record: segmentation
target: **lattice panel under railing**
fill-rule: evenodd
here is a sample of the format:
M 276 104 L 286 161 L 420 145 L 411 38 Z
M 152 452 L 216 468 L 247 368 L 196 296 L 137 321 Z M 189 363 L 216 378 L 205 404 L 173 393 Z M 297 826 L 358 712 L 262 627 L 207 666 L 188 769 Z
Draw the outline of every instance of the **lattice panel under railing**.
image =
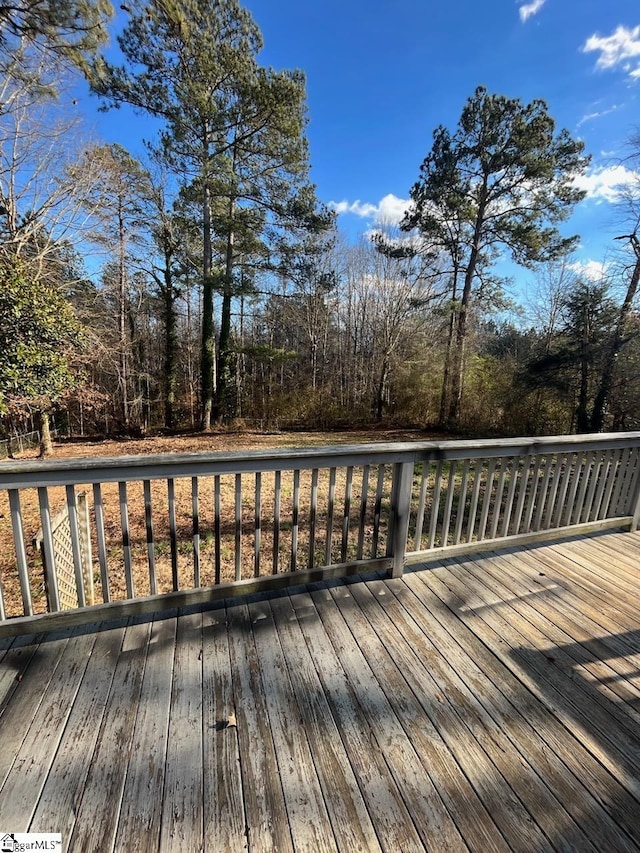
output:
M 61 610 L 70 610 L 78 608 L 79 600 L 76 578 L 70 522 L 68 510 L 66 506 L 52 518 L 51 522 L 56 582 Z M 87 498 L 85 492 L 77 495 L 78 507 L 78 529 L 82 562 L 82 574 L 87 606 L 94 604 L 93 579 Z M 46 561 L 42 529 L 35 537 L 34 543 L 39 549 L 44 566 Z M 49 590 L 46 596 L 49 600 Z M 45 571 L 45 578 L 49 574 Z

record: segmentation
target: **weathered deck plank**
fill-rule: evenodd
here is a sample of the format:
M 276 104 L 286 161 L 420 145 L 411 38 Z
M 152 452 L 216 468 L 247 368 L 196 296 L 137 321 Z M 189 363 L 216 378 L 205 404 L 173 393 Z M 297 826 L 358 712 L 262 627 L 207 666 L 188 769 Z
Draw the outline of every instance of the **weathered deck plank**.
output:
M 173 680 L 170 704 L 170 715 L 167 743 L 160 844 L 160 850 L 175 850 L 200 852 L 202 848 L 203 832 L 203 745 L 202 740 L 203 718 L 202 695 L 202 613 L 184 613 L 177 621 L 176 647 L 173 668 Z
M 151 623 L 137 622 L 127 628 L 103 717 L 96 746 L 92 756 L 87 758 L 90 768 L 81 797 L 74 811 L 75 823 L 69 839 L 69 850 L 91 853 L 95 851 L 109 851 L 113 848 L 138 706 L 139 696 L 146 660 Z M 50 832 L 58 831 L 53 823 L 50 827 L 39 826 Z
M 61 831 L 68 851 L 252 850 L 471 851 L 640 851 L 640 610 L 636 588 L 640 579 L 640 534 L 609 533 L 523 548 L 438 560 L 391 581 L 377 576 L 321 583 L 272 595 L 107 624 L 95 631 L 76 629 L 0 643 L 0 828 L 4 831 Z
M 93 754 L 124 638 L 125 624 L 117 624 L 99 631 L 82 685 L 72 709 L 69 719 L 42 792 L 29 831 L 49 832 L 54 825 L 64 838 L 69 838 L 74 824 L 76 807 L 81 799 L 90 765 L 86 758 Z

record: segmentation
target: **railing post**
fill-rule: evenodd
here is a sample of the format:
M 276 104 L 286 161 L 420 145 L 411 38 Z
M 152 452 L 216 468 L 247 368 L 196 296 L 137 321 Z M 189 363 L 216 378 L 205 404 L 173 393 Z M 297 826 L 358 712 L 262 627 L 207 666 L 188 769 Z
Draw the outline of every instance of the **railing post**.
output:
M 394 464 L 393 483 L 391 501 L 391 517 L 390 548 L 387 554 L 392 557 L 391 577 L 396 578 L 403 575 L 408 535 L 410 510 L 414 467 L 413 461 L 409 462 L 399 463 Z

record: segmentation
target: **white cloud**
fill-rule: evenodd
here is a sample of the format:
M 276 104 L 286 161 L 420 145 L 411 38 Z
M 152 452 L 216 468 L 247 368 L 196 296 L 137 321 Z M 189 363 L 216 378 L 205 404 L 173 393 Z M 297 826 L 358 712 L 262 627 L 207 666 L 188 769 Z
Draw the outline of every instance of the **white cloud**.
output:
M 585 191 L 587 199 L 593 199 L 597 201 L 615 202 L 621 199 L 627 189 L 640 187 L 640 173 L 633 171 L 622 165 L 597 168 L 587 174 L 576 178 L 574 183 L 577 188 Z
M 611 69 L 619 66 L 634 79 L 640 78 L 640 25 L 630 29 L 621 25 L 609 36 L 601 36 L 594 34 L 588 38 L 582 49 L 584 53 L 595 51 L 600 53 L 596 63 L 596 68 L 603 69 Z
M 402 219 L 409 205 L 409 200 L 399 198 L 393 194 L 388 194 L 381 199 L 377 205 L 357 200 L 351 203 L 345 200 L 339 202 L 329 201 L 328 206 L 338 214 L 344 214 L 349 213 L 372 221 L 377 224 L 390 225 L 398 225 Z
M 590 281 L 599 282 L 607 275 L 607 267 L 604 263 L 593 260 L 587 260 L 583 261 L 577 261 L 568 265 L 570 269 L 574 271 L 579 276 Z
M 620 108 L 621 104 L 614 104 L 613 106 L 607 109 L 600 111 L 596 111 L 584 115 L 577 124 L 578 129 L 584 124 L 590 121 L 598 119 L 608 115 L 614 112 Z
M 547 0 L 532 0 L 532 2 L 527 4 L 521 5 L 519 8 L 519 14 L 522 22 L 526 22 L 531 17 L 538 13 Z

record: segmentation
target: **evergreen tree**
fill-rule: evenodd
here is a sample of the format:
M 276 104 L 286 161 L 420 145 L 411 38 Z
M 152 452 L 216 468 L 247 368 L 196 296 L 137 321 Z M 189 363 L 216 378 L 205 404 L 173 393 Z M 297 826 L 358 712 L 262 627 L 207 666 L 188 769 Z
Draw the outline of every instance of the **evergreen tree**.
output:
M 454 134 L 442 126 L 435 130 L 433 148 L 421 166 L 419 179 L 411 190 L 412 205 L 401 226 L 405 231 L 418 230 L 427 250 L 435 254 L 444 253 L 449 260 L 452 298 L 450 388 L 447 418 L 449 425 L 456 426 L 460 419 L 465 346 L 474 290 L 481 285 L 486 271 L 500 252 L 507 251 L 515 262 L 526 265 L 565 254 L 575 239 L 562 237 L 557 227 L 584 194 L 574 188 L 573 181 L 586 167 L 589 159 L 582 156 L 583 143 L 572 139 L 566 130 L 555 135 L 555 124 L 541 99 L 524 105 L 518 100 L 490 94 L 480 86 L 466 104 Z
M 119 40 L 126 65 L 117 68 L 102 61 L 96 65 L 92 87 L 112 104 L 128 103 L 162 120 L 159 148 L 170 166 L 191 179 L 192 186 L 199 194 L 201 211 L 203 312 L 201 353 L 203 429 L 210 427 L 215 399 L 218 417 L 229 415 L 228 389 L 231 383 L 231 301 L 238 292 L 238 278 L 235 274 L 238 239 L 247 240 L 250 229 L 263 234 L 270 213 L 274 227 L 282 225 L 286 219 L 310 214 L 303 202 L 315 201 L 306 184 L 307 164 L 304 133 L 304 82 L 300 72 L 281 72 L 260 68 L 256 59 L 263 42 L 258 28 L 248 12 L 234 0 L 188 0 L 179 4 L 154 1 L 132 5 L 129 22 Z M 217 370 L 215 360 L 214 292 L 221 292 L 220 340 Z M 214 240 L 217 235 L 225 249 L 214 266 Z

